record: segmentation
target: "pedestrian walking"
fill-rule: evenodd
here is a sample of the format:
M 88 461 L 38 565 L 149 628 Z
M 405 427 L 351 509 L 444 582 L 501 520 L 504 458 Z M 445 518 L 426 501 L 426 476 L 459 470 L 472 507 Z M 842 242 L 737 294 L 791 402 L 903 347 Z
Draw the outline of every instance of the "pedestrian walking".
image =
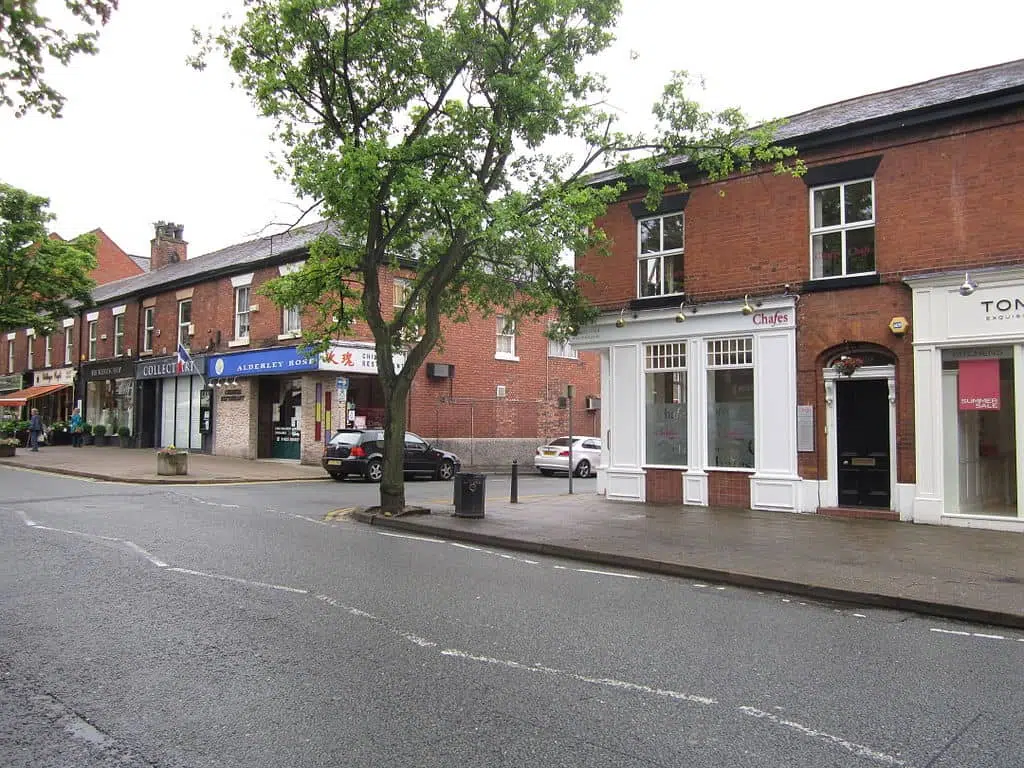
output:
M 37 409 L 33 408 L 31 411 L 31 415 L 29 427 L 29 446 L 32 451 L 38 452 L 39 448 L 39 440 L 43 430 L 42 420 Z
M 80 409 L 76 407 L 73 410 L 69 423 L 72 436 L 72 447 L 81 447 L 83 442 L 83 427 L 84 421 L 80 413 Z

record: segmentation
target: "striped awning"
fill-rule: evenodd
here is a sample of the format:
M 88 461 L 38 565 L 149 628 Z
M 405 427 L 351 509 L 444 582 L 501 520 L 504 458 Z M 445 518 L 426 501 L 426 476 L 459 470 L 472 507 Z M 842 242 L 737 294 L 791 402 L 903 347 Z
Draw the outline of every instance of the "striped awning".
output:
M 0 406 L 19 407 L 26 405 L 30 400 L 38 398 L 69 387 L 71 385 L 63 384 L 55 384 L 53 385 L 43 385 L 30 387 L 4 395 L 0 396 Z

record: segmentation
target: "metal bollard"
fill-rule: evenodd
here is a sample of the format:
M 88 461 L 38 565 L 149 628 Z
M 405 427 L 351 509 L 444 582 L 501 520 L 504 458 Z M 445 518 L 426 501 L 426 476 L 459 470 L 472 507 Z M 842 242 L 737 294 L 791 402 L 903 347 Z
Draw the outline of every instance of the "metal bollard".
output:
M 518 503 L 518 460 L 514 458 L 512 465 L 511 485 L 510 498 L 510 503 Z

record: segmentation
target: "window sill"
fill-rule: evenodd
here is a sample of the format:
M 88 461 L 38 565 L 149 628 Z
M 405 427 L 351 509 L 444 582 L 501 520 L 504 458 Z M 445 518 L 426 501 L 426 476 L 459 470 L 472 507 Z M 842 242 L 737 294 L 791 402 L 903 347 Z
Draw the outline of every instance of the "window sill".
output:
M 519 362 L 520 360 L 519 356 L 505 354 L 501 353 L 495 353 L 495 360 L 501 360 L 513 362 Z
M 139 352 L 139 357 L 152 356 L 153 354 L 153 350 L 144 350 Z
M 818 292 L 876 285 L 881 283 L 880 275 L 877 272 L 847 277 L 815 278 L 805 282 L 802 289 L 803 292 Z
M 301 338 L 301 331 L 295 331 L 291 332 L 283 333 L 277 336 L 277 340 L 283 341 L 292 339 Z
M 743 474 L 754 474 L 757 470 L 754 468 L 738 467 L 723 467 L 709 466 L 705 468 L 705 472 L 719 472 Z
M 678 307 L 685 297 L 685 293 L 680 293 L 655 296 L 641 297 L 630 300 L 629 307 L 630 310 L 652 309 L 672 307 Z
M 236 339 L 228 341 L 227 346 L 230 348 L 234 348 L 238 347 L 249 346 L 251 340 L 247 337 L 240 339 Z

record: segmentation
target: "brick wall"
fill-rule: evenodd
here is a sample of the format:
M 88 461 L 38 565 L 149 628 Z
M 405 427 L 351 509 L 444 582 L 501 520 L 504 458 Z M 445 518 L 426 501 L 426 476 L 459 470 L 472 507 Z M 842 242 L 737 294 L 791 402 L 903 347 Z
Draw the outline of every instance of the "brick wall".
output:
M 750 477 L 748 473 L 709 471 L 708 476 L 708 483 L 709 505 L 712 506 L 750 508 Z
M 648 503 L 657 504 L 683 504 L 682 474 L 679 470 L 659 469 L 646 469 L 646 499 Z

